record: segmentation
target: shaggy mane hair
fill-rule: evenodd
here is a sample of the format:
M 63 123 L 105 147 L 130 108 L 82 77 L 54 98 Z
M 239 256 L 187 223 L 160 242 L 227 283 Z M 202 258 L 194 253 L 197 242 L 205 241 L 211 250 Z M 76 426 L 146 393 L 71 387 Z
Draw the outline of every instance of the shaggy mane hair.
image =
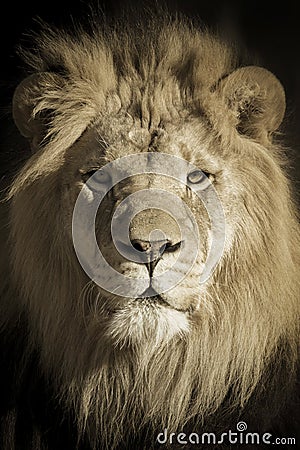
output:
M 149 449 L 155 447 L 155 436 L 166 428 L 170 431 L 226 431 L 242 418 L 254 432 L 295 433 L 293 421 L 297 414 L 295 405 L 299 336 L 299 227 L 289 181 L 286 175 L 284 150 L 271 132 L 254 136 L 236 132 L 237 116 L 217 92 L 217 85 L 242 64 L 237 51 L 206 31 L 197 29 L 184 19 L 150 19 L 133 27 L 125 24 L 93 26 L 92 32 L 69 33 L 45 27 L 36 39 L 31 50 L 22 50 L 22 55 L 29 67 L 29 73 L 49 73 L 28 96 L 33 106 L 31 120 L 40 119 L 46 130 L 38 149 L 28 160 L 12 182 L 3 209 L 3 229 L 10 238 L 4 238 L 1 260 L 4 283 L 1 289 L 1 340 L 3 348 L 4 400 L 2 406 L 2 448 L 6 450 L 23 449 Z M 240 166 L 239 190 L 243 195 L 230 250 L 224 256 L 208 284 L 205 294 L 206 310 L 191 322 L 190 332 L 165 343 L 156 336 L 131 345 L 112 345 L 106 331 L 106 314 L 85 316 L 83 304 L 89 298 L 101 303 L 98 291 L 92 284 L 86 284 L 72 248 L 66 243 L 61 202 L 62 188 L 58 181 L 72 145 L 77 142 L 87 128 L 107 119 L 118 106 L 140 118 L 143 128 L 155 129 L 184 111 L 201 118 L 228 159 L 241 158 L 248 151 L 257 165 Z M 23 439 L 27 446 L 17 447 Z

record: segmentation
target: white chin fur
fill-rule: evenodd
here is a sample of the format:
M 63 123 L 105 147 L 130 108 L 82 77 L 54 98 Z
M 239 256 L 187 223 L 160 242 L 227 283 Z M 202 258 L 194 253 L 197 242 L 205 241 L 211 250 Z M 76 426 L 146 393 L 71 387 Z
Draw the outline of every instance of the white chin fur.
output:
M 135 301 L 112 314 L 108 328 L 107 333 L 116 346 L 122 345 L 142 344 L 145 340 L 150 340 L 155 346 L 168 341 L 176 335 L 183 337 L 189 330 L 189 323 L 187 315 L 183 312 L 178 311 L 161 305 L 141 304 Z

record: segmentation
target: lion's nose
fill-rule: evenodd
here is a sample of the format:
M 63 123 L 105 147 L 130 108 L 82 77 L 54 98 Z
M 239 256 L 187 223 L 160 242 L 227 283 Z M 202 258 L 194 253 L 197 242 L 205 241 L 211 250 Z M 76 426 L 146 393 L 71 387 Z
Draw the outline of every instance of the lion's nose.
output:
M 129 261 L 141 264 L 145 264 L 148 269 L 151 267 L 150 273 L 160 259 L 168 253 L 171 253 L 180 248 L 183 242 L 180 228 L 176 221 L 173 217 L 161 210 L 146 208 L 136 214 L 129 218 L 121 217 L 114 230 L 112 236 L 118 251 L 123 257 Z

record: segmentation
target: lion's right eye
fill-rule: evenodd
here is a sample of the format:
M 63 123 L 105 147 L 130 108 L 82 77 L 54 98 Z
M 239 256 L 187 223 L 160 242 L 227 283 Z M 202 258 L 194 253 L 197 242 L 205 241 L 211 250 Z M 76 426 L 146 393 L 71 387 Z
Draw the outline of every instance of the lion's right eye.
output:
M 87 172 L 83 175 L 83 180 L 88 187 L 90 189 L 96 191 L 102 190 L 103 188 L 107 186 L 111 179 L 110 174 L 102 169 L 94 169 Z

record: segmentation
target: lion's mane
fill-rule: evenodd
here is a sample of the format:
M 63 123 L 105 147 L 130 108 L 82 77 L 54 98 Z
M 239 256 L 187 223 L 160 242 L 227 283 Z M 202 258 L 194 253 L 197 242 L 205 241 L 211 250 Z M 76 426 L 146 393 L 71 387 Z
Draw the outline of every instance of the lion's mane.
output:
M 151 448 L 158 433 L 166 428 L 171 432 L 182 430 L 226 430 L 242 417 L 254 431 L 278 429 L 289 415 L 295 416 L 292 401 L 295 397 L 299 336 L 299 228 L 287 173 L 285 152 L 271 130 L 257 126 L 266 108 L 261 91 L 258 96 L 253 87 L 235 94 L 235 100 L 245 108 L 233 109 L 233 101 L 225 102 L 220 86 L 241 64 L 235 50 L 207 32 L 198 30 L 183 20 L 167 21 L 152 19 L 146 25 L 93 28 L 92 32 L 68 33 L 47 28 L 36 38 L 34 50 L 23 50 L 23 57 L 30 66 L 31 73 L 39 75 L 39 83 L 22 93 L 25 109 L 31 108 L 30 119 L 22 132 L 30 141 L 34 151 L 12 181 L 3 211 L 3 233 L 7 233 L 2 248 L 1 327 L 5 399 L 2 408 L 2 447 L 13 450 L 23 438 L 31 449 L 74 448 L 87 441 L 92 448 Z M 95 121 L 106 120 L 115 106 L 115 101 L 120 101 L 124 108 L 132 107 L 141 119 L 142 127 L 155 127 L 173 117 L 180 110 L 188 110 L 199 116 L 228 159 L 240 157 L 239 171 L 236 175 L 242 200 L 236 213 L 236 226 L 229 247 L 210 280 L 204 296 L 206 307 L 192 320 L 190 332 L 183 337 L 179 335 L 168 341 L 146 337 L 133 345 L 112 345 L 105 331 L 107 316 L 99 314 L 101 299 L 96 288 L 90 284 L 83 290 L 82 272 L 72 248 L 66 245 L 59 178 L 70 148 Z M 94 315 L 86 316 L 83 304 L 88 299 L 96 304 Z M 251 97 L 259 98 L 258 106 L 246 111 Z M 36 119 L 41 120 L 40 128 L 29 129 Z M 256 114 L 254 122 L 246 124 L 250 114 Z M 253 155 L 251 166 L 245 153 Z M 123 328 L 116 318 L 115 327 Z

